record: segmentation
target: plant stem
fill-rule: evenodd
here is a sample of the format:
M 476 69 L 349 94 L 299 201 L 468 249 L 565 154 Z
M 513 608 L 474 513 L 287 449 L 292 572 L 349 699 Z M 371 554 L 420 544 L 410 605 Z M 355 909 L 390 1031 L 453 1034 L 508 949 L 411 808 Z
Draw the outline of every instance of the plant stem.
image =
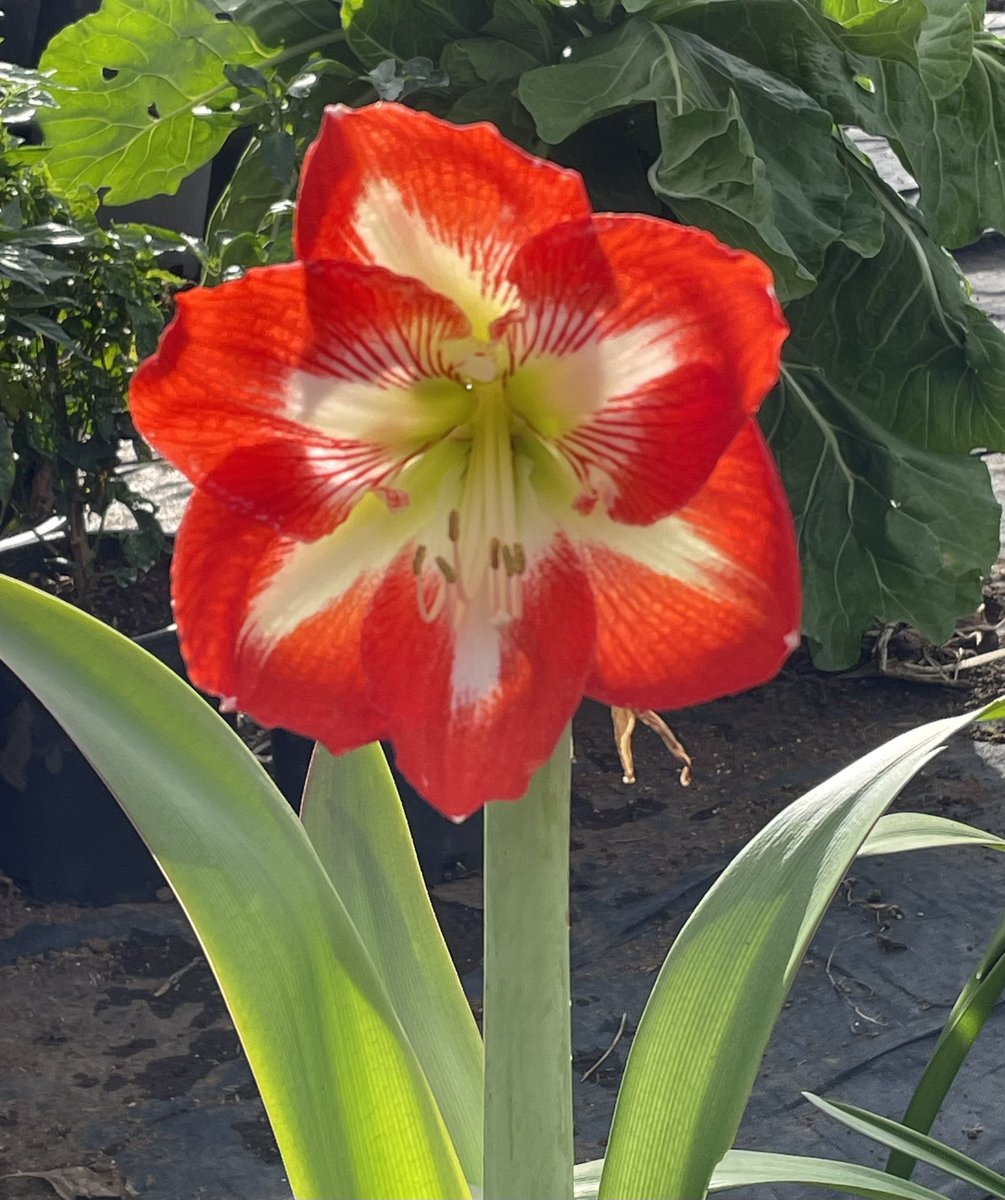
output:
M 572 1128 L 569 934 L 570 735 L 565 732 L 550 760 L 535 774 L 525 798 L 516 802 L 493 802 L 485 808 L 485 924 L 484 997 L 485 1083 L 485 1200 L 563 1200 L 572 1196 L 573 1137 Z

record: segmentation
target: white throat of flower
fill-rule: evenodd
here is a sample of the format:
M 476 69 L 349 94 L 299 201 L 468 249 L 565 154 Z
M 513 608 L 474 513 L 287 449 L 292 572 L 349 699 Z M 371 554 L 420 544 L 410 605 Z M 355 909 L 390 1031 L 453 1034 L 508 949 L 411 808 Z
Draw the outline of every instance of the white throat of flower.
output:
M 445 607 L 456 628 L 468 607 L 480 598 L 487 601 L 489 623 L 501 627 L 520 617 L 523 611 L 523 579 L 528 563 L 519 535 L 517 509 L 517 478 L 520 468 L 514 448 L 514 435 L 524 422 L 511 411 L 504 393 L 509 364 L 506 349 L 498 344 L 469 339 L 450 348 L 457 377 L 471 397 L 470 419 L 452 432 L 451 439 L 468 445 L 459 506 L 448 514 L 447 551 L 429 562 L 429 547 L 420 544 L 413 560 L 419 610 L 426 623 L 437 620 Z M 427 599 L 425 566 L 435 566 L 436 592 Z

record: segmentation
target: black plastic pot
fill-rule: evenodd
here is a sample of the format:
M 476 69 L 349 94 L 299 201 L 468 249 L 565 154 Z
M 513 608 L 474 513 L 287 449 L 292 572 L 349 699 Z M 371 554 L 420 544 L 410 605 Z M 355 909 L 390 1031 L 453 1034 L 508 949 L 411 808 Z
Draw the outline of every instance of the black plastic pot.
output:
M 392 746 L 383 744 L 405 811 L 422 871 L 427 883 L 434 884 L 479 869 L 483 858 L 483 820 L 480 811 L 459 825 L 442 816 L 427 804 L 396 768 Z M 277 785 L 294 808 L 298 810 L 314 742 L 281 729 L 272 730 L 273 772 Z
M 0 870 L 28 895 L 37 900 L 97 905 L 152 899 L 166 881 L 143 842 L 107 788 L 59 724 L 15 675 L 0 665 Z M 181 675 L 185 674 L 174 629 L 165 629 L 135 640 Z

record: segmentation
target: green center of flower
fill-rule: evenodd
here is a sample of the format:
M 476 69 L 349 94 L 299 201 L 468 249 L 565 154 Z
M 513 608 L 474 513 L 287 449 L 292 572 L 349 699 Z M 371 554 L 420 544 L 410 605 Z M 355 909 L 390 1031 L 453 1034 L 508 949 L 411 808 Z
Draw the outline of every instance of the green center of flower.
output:
M 469 607 L 476 602 L 487 605 L 488 620 L 499 627 L 519 618 L 523 613 L 522 580 L 527 567 L 527 556 L 519 534 L 517 490 L 524 464 L 517 445 L 524 422 L 511 411 L 506 394 L 505 350 L 501 346 L 472 339 L 458 345 L 453 356 L 458 378 L 470 400 L 469 419 L 451 431 L 450 441 L 459 443 L 465 458 L 458 506 L 449 512 L 443 553 L 434 553 L 428 544 L 419 545 L 413 563 L 420 614 L 428 623 L 436 620 L 445 609 L 457 625 Z M 428 566 L 435 566 L 435 589 L 430 596 Z

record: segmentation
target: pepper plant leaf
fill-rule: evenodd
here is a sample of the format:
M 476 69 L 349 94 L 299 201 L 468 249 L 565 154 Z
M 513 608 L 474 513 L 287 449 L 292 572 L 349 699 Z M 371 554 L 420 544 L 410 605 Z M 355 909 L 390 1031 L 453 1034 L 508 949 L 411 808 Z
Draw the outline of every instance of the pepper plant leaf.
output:
M 51 91 L 61 107 L 40 113 L 48 146 L 46 165 L 64 191 L 108 189 L 104 200 L 113 206 L 160 193 L 174 193 L 183 179 L 217 152 L 233 127 L 232 122 L 195 117 L 192 109 L 202 105 L 223 112 L 238 93 L 224 75 L 224 65 L 258 66 L 267 55 L 248 28 L 232 21 L 218 20 L 195 0 L 164 0 L 158 5 L 137 5 L 126 0 L 105 0 L 100 9 L 55 35 L 42 57 L 41 69 L 54 72 Z

